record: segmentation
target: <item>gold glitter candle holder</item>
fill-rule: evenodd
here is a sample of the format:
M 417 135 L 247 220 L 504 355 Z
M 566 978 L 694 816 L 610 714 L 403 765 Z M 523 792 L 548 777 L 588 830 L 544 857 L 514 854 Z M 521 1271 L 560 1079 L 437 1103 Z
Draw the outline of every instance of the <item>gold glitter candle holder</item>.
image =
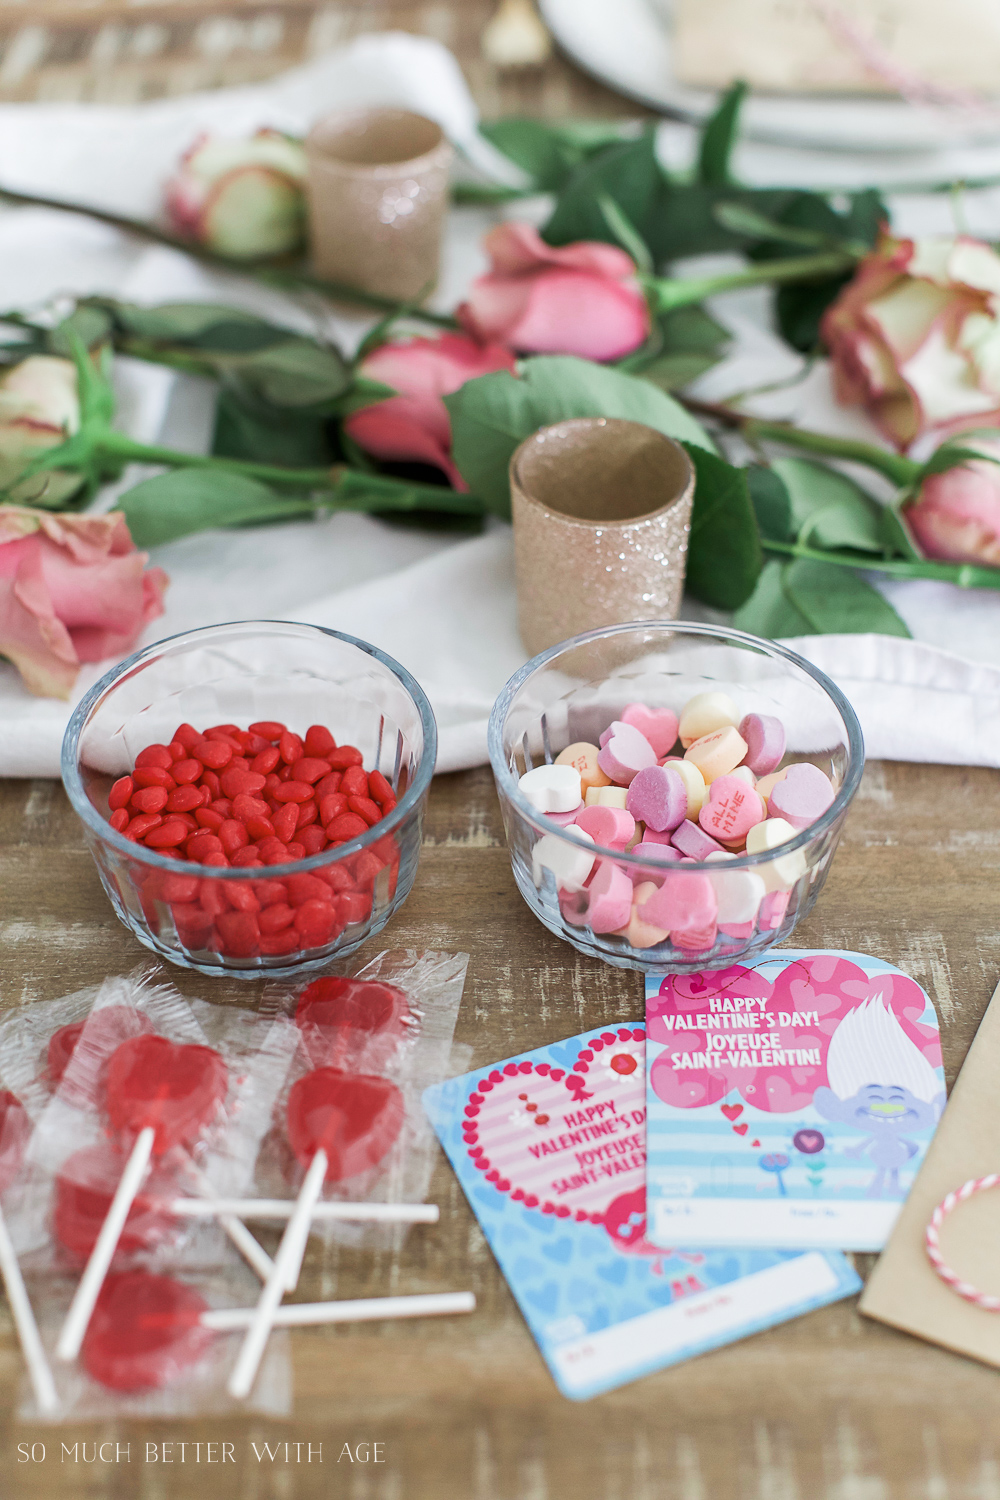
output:
M 520 635 L 531 655 L 585 631 L 611 624 L 644 619 L 675 620 L 681 603 L 694 487 L 693 465 L 681 446 L 654 429 L 632 421 L 609 418 L 579 418 L 543 428 L 521 443 L 510 462 Z
M 430 289 L 437 280 L 453 150 L 438 124 L 423 116 L 400 109 L 358 109 L 326 116 L 313 127 L 306 140 L 310 236 L 314 270 L 322 278 L 390 298 L 409 302 Z

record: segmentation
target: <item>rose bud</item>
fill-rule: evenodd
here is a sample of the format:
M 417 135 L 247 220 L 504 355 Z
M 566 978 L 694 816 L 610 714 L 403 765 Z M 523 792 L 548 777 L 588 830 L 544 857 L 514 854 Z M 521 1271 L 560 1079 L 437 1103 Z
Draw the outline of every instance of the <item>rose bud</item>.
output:
M 1000 326 L 996 318 L 1000 293 L 1000 256 L 988 245 L 965 236 L 919 240 L 895 239 L 884 233 L 876 249 L 861 262 L 855 275 L 825 314 L 820 330 L 830 355 L 837 399 L 843 404 L 863 406 L 887 438 L 903 449 L 928 429 L 956 430 L 1000 421 Z
M 6 371 L 0 379 L 0 489 L 15 499 L 35 503 L 43 499 L 47 505 L 65 500 L 81 487 L 83 480 L 80 475 L 62 471 L 53 471 L 32 476 L 18 486 L 17 481 L 29 464 L 45 450 L 60 444 L 79 429 L 80 415 L 76 368 L 71 360 L 50 356 L 35 355 L 27 358 Z
M 601 242 L 581 242 L 557 248 L 547 245 L 531 225 L 509 221 L 488 233 L 483 243 L 491 262 L 491 271 L 473 281 L 467 300 L 456 312 L 461 323 L 480 342 L 498 341 L 524 354 L 570 354 L 600 362 L 621 358 L 643 344 L 651 328 L 648 304 L 637 279 L 635 262 L 621 249 Z
M 161 568 L 146 568 L 147 554 L 135 550 L 124 517 L 117 512 L 101 516 L 56 515 L 9 505 L 0 505 L 0 655 L 7 657 L 20 672 L 29 691 L 37 695 L 68 698 L 82 662 L 96 662 L 131 650 L 145 625 L 163 613 L 162 596 L 168 580 Z
M 354 412 L 344 423 L 345 433 L 369 453 L 385 461 L 425 463 L 444 471 L 453 487 L 464 492 L 468 487 L 451 460 L 451 430 L 449 413 L 441 397 L 459 389 L 468 380 L 498 370 L 514 370 L 515 360 L 509 349 L 497 344 L 483 346 L 465 334 L 447 333 L 435 338 L 419 338 L 381 345 L 360 366 L 360 374 L 394 388 L 399 394 Z
M 930 476 L 924 480 L 916 498 L 905 507 L 904 514 L 918 546 L 928 558 L 1000 567 L 1000 463 L 984 460 L 970 462 Z M 994 440 L 977 436 L 963 440 L 963 445 L 991 455 L 1000 462 L 1000 437 Z
M 167 215 L 179 233 L 227 256 L 244 260 L 296 250 L 304 241 L 306 156 L 302 143 L 275 130 L 264 128 L 248 139 L 234 140 L 201 136 L 182 158 L 176 174 L 166 185 Z

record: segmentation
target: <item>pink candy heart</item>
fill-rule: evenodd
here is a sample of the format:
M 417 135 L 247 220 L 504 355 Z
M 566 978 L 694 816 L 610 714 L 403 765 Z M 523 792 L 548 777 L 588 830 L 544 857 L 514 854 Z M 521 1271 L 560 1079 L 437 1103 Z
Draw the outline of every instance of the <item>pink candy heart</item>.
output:
M 599 860 L 597 871 L 587 888 L 589 897 L 586 918 L 587 925 L 597 934 L 615 932 L 627 925 L 631 917 L 633 889 L 632 880 L 613 860 Z
M 673 846 L 694 860 L 703 861 L 713 852 L 725 852 L 722 845 L 706 833 L 701 827 L 686 818 L 671 834 Z
M 721 843 L 744 844 L 749 830 L 764 818 L 761 801 L 755 790 L 740 778 L 726 774 L 712 782 L 709 788 L 708 800 L 699 812 L 699 822 L 702 828 Z
M 618 785 L 628 786 L 639 771 L 656 764 L 657 758 L 654 750 L 638 729 L 621 721 L 615 721 L 600 737 L 601 748 L 598 758 L 598 766 Z
M 747 714 L 739 725 L 739 733 L 748 746 L 744 764 L 757 776 L 769 775 L 777 768 L 784 754 L 786 742 L 785 730 L 781 720 L 773 716 Z
M 670 870 L 665 874 L 661 888 L 644 904 L 638 907 L 638 914 L 643 920 L 656 927 L 670 932 L 673 940 L 677 941 L 675 934 L 682 932 L 702 934 L 715 926 L 717 911 L 716 894 L 707 875 Z
M 621 716 L 621 721 L 636 728 L 652 746 L 657 758 L 661 758 L 668 753 L 676 741 L 678 733 L 678 717 L 670 708 L 652 709 L 641 703 L 634 703 L 627 706 Z
M 604 805 L 596 804 L 585 808 L 576 818 L 576 826 L 591 836 L 597 844 L 607 848 L 618 848 L 623 850 L 635 832 L 635 819 L 627 810 Z
M 674 829 L 686 818 L 688 803 L 687 790 L 679 774 L 668 766 L 655 765 L 639 771 L 633 779 L 628 790 L 626 807 L 635 819 L 658 833 Z
M 773 787 L 768 802 L 770 817 L 782 818 L 797 830 L 802 830 L 818 819 L 834 801 L 835 792 L 829 778 L 816 766 L 807 762 L 788 766 L 785 777 Z

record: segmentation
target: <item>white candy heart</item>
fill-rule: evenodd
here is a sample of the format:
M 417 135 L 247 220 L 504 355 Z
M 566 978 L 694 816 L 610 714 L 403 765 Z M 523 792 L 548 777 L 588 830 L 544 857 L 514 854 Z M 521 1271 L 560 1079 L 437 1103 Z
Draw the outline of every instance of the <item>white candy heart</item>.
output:
M 596 857 L 556 835 L 548 834 L 537 841 L 532 850 L 532 869 L 535 886 L 541 888 L 545 870 L 552 871 L 558 891 L 573 893 L 581 891 L 593 868 Z M 595 840 L 582 829 L 576 828 L 573 833 L 577 839 L 593 844 Z
M 519 789 L 537 811 L 544 813 L 561 813 L 573 811 L 583 800 L 580 771 L 570 765 L 543 764 L 521 775 L 518 783 Z
M 805 873 L 807 868 L 805 856 L 801 849 L 775 859 L 770 863 L 757 868 L 768 892 L 789 891 Z M 746 853 L 757 854 L 767 852 L 797 837 L 799 832 L 783 819 L 770 817 L 751 828 L 747 836 Z
M 717 870 L 709 873 L 708 877 L 716 893 L 718 905 L 718 922 L 733 925 L 754 921 L 766 891 L 764 880 L 756 872 L 741 870 Z M 736 857 L 725 853 L 713 853 L 708 856 L 708 862 L 725 862 Z

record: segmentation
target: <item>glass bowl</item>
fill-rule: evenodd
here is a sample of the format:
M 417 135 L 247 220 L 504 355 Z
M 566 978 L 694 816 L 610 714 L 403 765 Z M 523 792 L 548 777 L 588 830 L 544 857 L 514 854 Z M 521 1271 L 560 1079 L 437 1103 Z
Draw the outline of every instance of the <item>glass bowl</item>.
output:
M 62 776 L 107 893 L 120 919 L 145 946 L 175 964 L 209 974 L 289 976 L 315 970 L 351 953 L 383 927 L 411 890 L 419 858 L 423 812 L 436 758 L 437 730 L 430 704 L 416 681 L 401 665 L 371 645 L 335 631 L 296 623 L 249 621 L 199 629 L 155 643 L 114 668 L 85 695 L 69 722 L 62 748 Z M 124 838 L 109 824 L 108 793 L 115 779 L 131 771 L 140 749 L 169 740 L 175 727 L 186 721 L 201 731 L 225 721 L 243 729 L 261 720 L 280 721 L 301 735 L 312 723 L 328 726 L 339 745 L 354 744 L 363 754 L 365 771 L 380 770 L 393 787 L 397 807 L 359 837 L 293 863 L 268 865 L 265 872 L 182 862 Z M 330 937 L 320 945 L 281 953 L 262 951 L 254 938 L 255 912 L 284 897 L 274 884 L 302 874 L 323 877 L 333 894 L 334 917 L 324 914 Z M 227 937 L 207 918 L 234 910 L 249 912 L 254 921 L 238 924 L 239 937 Z
M 753 958 L 787 937 L 817 900 L 862 772 L 865 750 L 854 710 L 833 682 L 801 657 L 771 642 L 744 633 L 704 624 L 633 622 L 585 633 L 536 656 L 512 677 L 494 705 L 488 731 L 489 752 L 503 816 L 514 878 L 527 904 L 546 927 L 580 951 L 614 965 L 648 972 L 689 972 Z M 584 901 L 561 900 L 552 871 L 543 865 L 536 885 L 531 851 L 543 835 L 580 847 L 622 867 L 636 885 L 649 880 L 660 886 L 667 872 L 657 859 L 593 845 L 536 811 L 517 787 L 520 776 L 537 765 L 552 762 L 563 749 L 580 741 L 598 745 L 601 732 L 632 702 L 679 712 L 690 697 L 715 689 L 733 696 L 742 715 L 753 712 L 778 716 L 786 726 L 787 746 L 782 765 L 809 760 L 829 774 L 837 791 L 833 803 L 817 821 L 774 851 L 727 860 L 668 865 L 671 882 L 686 876 L 753 870 L 764 879 L 767 894 L 753 922 L 731 923 L 732 931 L 717 930 L 709 947 L 680 947 L 668 938 L 649 947 L 633 946 L 622 934 L 594 932 L 585 924 Z

